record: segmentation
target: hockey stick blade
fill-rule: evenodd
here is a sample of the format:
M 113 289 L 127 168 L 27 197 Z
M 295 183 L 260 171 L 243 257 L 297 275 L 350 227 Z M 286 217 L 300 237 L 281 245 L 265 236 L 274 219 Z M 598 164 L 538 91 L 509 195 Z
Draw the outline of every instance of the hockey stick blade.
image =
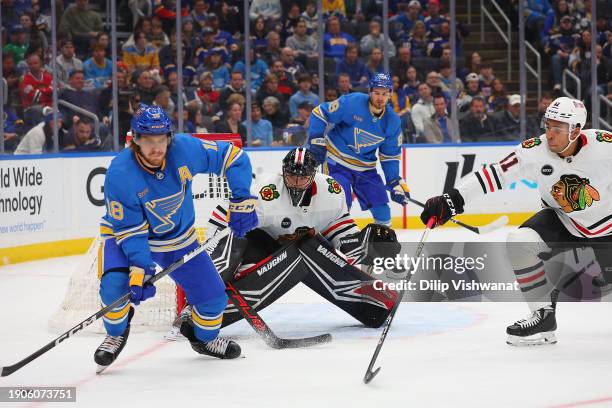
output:
M 241 293 L 230 282 L 226 282 L 226 292 L 231 301 L 244 318 L 261 337 L 268 346 L 275 349 L 294 348 L 299 348 L 308 347 L 320 344 L 331 342 L 332 336 L 328 333 L 311 337 L 292 339 L 281 338 L 276 335 L 254 309 L 250 305 Z
M 378 374 L 381 368 L 382 367 L 378 367 L 375 371 L 372 372 L 372 371 L 368 369 L 365 375 L 363 380 L 365 384 L 369 384 L 372 379 Z

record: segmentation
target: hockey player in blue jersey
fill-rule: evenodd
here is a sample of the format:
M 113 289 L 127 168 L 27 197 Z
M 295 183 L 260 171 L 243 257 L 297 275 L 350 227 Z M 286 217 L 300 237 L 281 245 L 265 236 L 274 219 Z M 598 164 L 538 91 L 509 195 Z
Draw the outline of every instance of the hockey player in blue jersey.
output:
M 131 122 L 133 141 L 129 149 L 125 149 L 114 158 L 107 172 L 104 186 L 106 213 L 101 222 L 102 246 L 100 260 L 100 294 L 103 305 L 109 304 L 129 291 L 132 299 L 103 316 L 107 337 L 94 354 L 99 373 L 113 362 L 126 344 L 135 305 L 155 295 L 155 287 L 147 282 L 148 277 L 168 266 L 198 245 L 194 224 L 195 216 L 191 190 L 192 177 L 199 173 L 214 173 L 227 178 L 232 195 L 229 207 L 229 226 L 237 236 L 242 236 L 257 225 L 255 198 L 250 195 L 251 177 L 251 165 L 247 156 L 241 149 L 229 143 L 200 140 L 185 134 L 173 135 L 171 120 L 160 107 L 143 105 L 134 114 Z M 209 256 L 203 252 L 169 275 L 184 289 L 189 303 L 194 306 L 191 317 L 180 329 L 196 352 L 220 358 L 237 358 L 240 354 L 240 348 L 235 342 L 217 337 L 228 298 L 225 293 L 225 287 Z
M 399 118 L 389 103 L 392 91 L 392 83 L 390 75 L 386 73 L 378 73 L 372 77 L 369 83 L 369 95 L 358 93 L 345 95 L 334 101 L 323 103 L 314 108 L 311 114 L 308 135 L 308 147 L 315 155 L 318 162 L 324 164 L 324 171 L 340 183 L 345 192 L 348 208 L 352 203 L 352 193 L 354 192 L 362 209 L 371 211 L 375 223 L 391 226 L 391 212 L 388 204 L 387 189 L 376 169 L 376 151 L 388 186 L 390 187 L 392 200 L 404 205 L 408 203 L 409 191 L 404 180 L 400 177 L 399 168 L 403 135 Z

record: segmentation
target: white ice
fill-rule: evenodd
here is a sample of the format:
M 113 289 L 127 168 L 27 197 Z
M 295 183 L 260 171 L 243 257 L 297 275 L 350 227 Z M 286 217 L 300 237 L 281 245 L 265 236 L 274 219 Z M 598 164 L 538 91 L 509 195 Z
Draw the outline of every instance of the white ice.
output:
M 103 337 L 85 334 L 75 336 L 10 376 L 0 379 L 0 386 L 77 386 L 77 402 L 65 406 L 102 407 L 292 407 L 385 407 L 391 404 L 404 407 L 612 407 L 612 323 L 609 303 L 563 303 L 558 306 L 558 345 L 527 348 L 513 348 L 505 344 L 505 326 L 526 315 L 529 309 L 520 303 L 403 303 L 377 362 L 383 369 L 370 385 L 363 384 L 362 379 L 379 337 L 380 329 L 364 329 L 353 319 L 302 286 L 298 286 L 279 301 L 262 312 L 264 318 L 279 336 L 294 337 L 330 332 L 335 337 L 332 343 L 305 349 L 270 350 L 243 321 L 225 329 L 224 334 L 235 338 L 242 347 L 244 357 L 230 362 L 199 356 L 184 342 L 166 342 L 159 332 L 133 333 L 119 359 L 101 375 L 94 374 L 93 352 Z M 57 336 L 47 331 L 47 321 L 63 299 L 68 279 L 80 257 L 67 257 L 0 267 L 0 365 L 14 364 Z M 430 240 L 455 241 L 479 238 L 468 231 L 454 228 L 431 231 Z M 401 239 L 419 240 L 419 231 L 402 231 Z M 503 240 L 508 229 L 499 231 L 487 238 Z M 0 403 L 0 407 L 17 405 Z M 63 406 L 54 402 L 50 407 Z

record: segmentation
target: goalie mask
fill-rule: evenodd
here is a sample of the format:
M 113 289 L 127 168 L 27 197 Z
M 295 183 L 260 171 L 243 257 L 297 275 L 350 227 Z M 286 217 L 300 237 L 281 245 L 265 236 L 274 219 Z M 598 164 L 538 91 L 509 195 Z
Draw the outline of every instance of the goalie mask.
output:
M 283 160 L 283 179 L 285 186 L 289 192 L 293 206 L 297 206 L 300 203 L 305 191 L 311 187 L 316 171 L 317 163 L 312 153 L 305 148 L 299 147 L 289 152 Z

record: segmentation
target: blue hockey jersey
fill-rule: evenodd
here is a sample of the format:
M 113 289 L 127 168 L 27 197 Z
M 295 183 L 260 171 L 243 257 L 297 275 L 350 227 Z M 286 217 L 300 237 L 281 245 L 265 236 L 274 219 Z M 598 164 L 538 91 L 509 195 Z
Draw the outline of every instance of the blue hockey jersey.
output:
M 144 166 L 139 157 L 130 149 L 125 149 L 113 159 L 107 172 L 104 187 L 106 207 L 107 211 L 101 222 L 101 235 L 103 239 L 114 238 L 125 254 L 130 264 L 145 268 L 152 263 L 151 252 L 167 252 L 187 247 L 197 239 L 194 226 L 195 214 L 191 190 L 192 178 L 199 173 L 212 173 L 226 177 L 233 197 L 250 197 L 251 176 L 252 172 L 250 161 L 244 152 L 230 143 L 201 140 L 186 134 L 177 134 L 167 152 L 166 158 L 160 169 L 154 172 Z
M 308 136 L 309 144 L 320 144 L 327 127 L 333 125 L 325 137 L 325 142 L 327 149 L 327 159 L 357 171 L 364 171 L 376 168 L 377 152 L 387 182 L 399 178 L 399 165 L 402 142 L 403 138 L 400 120 L 389 103 L 379 119 L 369 111 L 369 95 L 361 93 L 352 93 L 343 96 L 334 101 L 323 103 L 314 108 L 311 115 Z

